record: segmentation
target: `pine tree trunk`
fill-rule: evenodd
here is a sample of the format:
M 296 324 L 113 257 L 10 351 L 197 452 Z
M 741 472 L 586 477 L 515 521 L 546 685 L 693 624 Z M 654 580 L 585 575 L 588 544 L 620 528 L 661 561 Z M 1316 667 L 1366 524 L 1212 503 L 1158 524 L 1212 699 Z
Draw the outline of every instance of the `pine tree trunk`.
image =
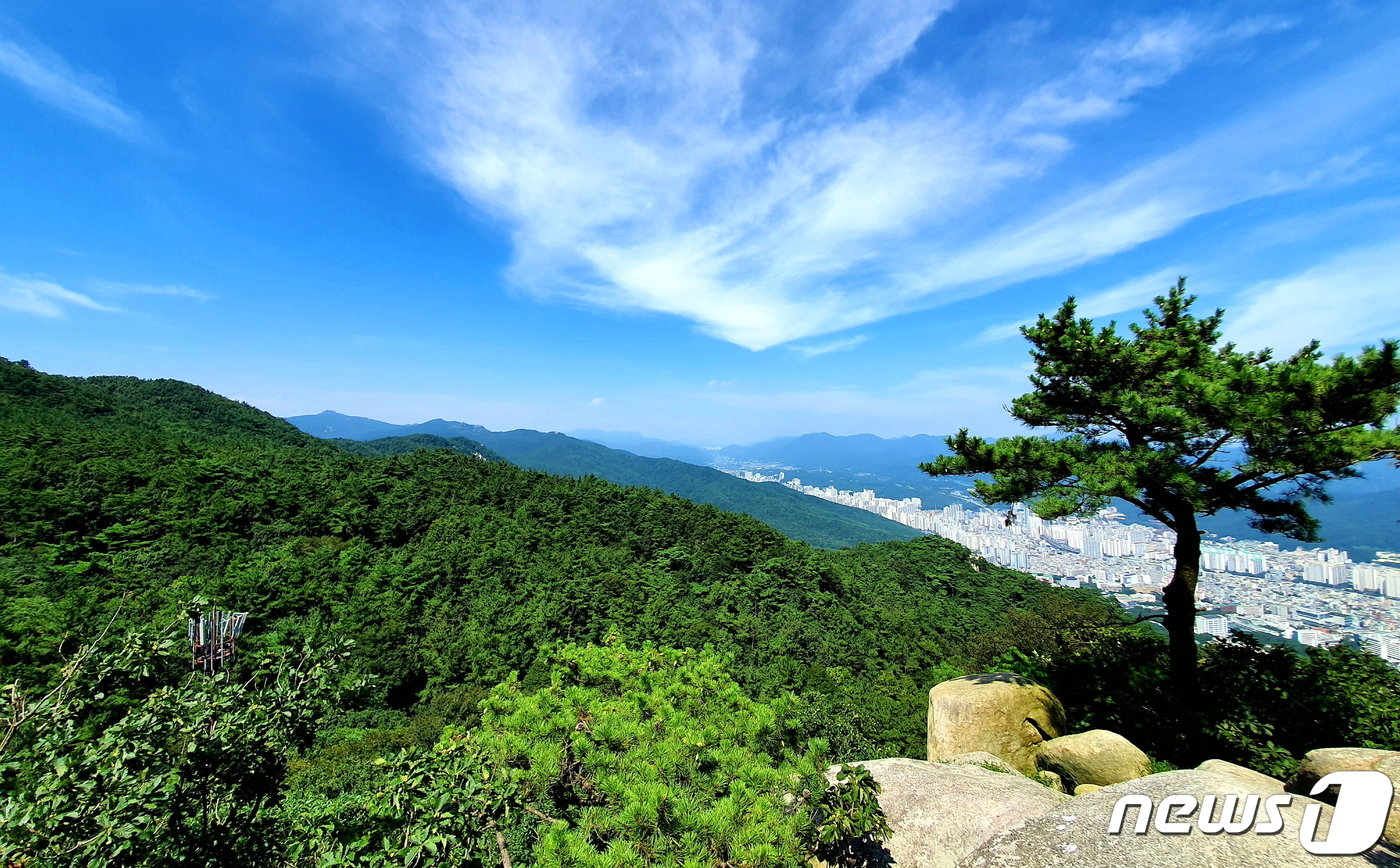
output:
M 1198 668 L 1198 652 L 1195 637 L 1196 590 L 1199 577 L 1201 554 L 1200 537 L 1193 514 L 1177 517 L 1177 536 L 1174 548 L 1175 566 L 1172 579 L 1162 593 L 1167 615 L 1164 622 L 1169 638 L 1169 669 L 1173 708 L 1177 717 L 1178 733 L 1189 741 L 1194 741 L 1198 735 L 1202 712 Z

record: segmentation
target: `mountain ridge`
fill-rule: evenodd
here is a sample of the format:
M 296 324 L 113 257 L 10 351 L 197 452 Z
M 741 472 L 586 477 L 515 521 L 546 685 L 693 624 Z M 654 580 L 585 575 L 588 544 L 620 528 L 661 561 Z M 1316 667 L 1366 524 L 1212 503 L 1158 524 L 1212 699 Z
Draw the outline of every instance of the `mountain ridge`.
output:
M 846 490 L 873 489 L 878 496 L 899 499 L 918 496 L 927 510 L 966 501 L 966 492 L 974 480 L 961 477 L 932 478 L 918 470 L 918 464 L 947 452 L 942 436 L 917 434 L 891 439 L 872 434 L 837 435 L 824 432 L 782 436 L 750 444 L 706 449 L 629 432 L 589 431 L 573 432 L 594 434 L 600 439 L 574 438 L 645 458 L 676 461 L 723 470 L 751 470 L 800 478 L 804 484 Z M 1384 461 L 1365 465 L 1362 478 L 1335 481 L 1328 486 L 1329 502 L 1309 505 L 1322 524 L 1322 541 L 1305 544 L 1253 530 L 1243 514 L 1226 513 L 1201 517 L 1201 527 L 1213 535 L 1272 541 L 1287 545 L 1310 545 L 1347 550 L 1356 560 L 1372 560 L 1380 550 L 1400 550 L 1400 469 Z M 486 428 L 438 419 L 411 426 L 400 426 L 328 412 L 296 419 L 311 420 L 331 416 L 349 427 L 369 423 L 399 432 L 406 429 L 472 439 Z M 564 456 L 556 456 L 557 463 L 539 468 L 562 473 Z M 650 484 L 644 476 L 633 474 L 623 484 Z M 1130 516 L 1138 515 L 1128 504 L 1119 507 Z
M 520 429 L 496 432 L 474 424 L 437 419 L 414 425 L 401 425 L 326 411 L 315 415 L 290 417 L 285 421 L 314 436 L 359 441 L 417 435 L 463 438 L 478 443 L 512 463 L 530 469 L 572 477 L 592 475 L 619 484 L 653 488 L 761 520 L 786 535 L 825 548 L 842 548 L 860 543 L 915 538 L 922 534 L 901 524 L 855 508 L 816 499 L 780 485 L 748 483 L 715 469 L 674 459 L 644 457 L 559 433 Z
M 843 435 L 815 432 L 807 434 L 778 437 L 752 444 L 723 446 L 709 452 L 711 465 L 727 469 L 748 469 L 800 478 L 804 484 L 848 490 L 872 489 L 880 497 L 899 499 L 918 496 L 927 510 L 967 501 L 963 493 L 974 483 L 970 477 L 932 478 L 918 470 L 918 464 L 948 452 L 939 434 L 886 438 L 871 434 Z M 1201 527 L 1213 535 L 1344 549 L 1360 560 L 1373 559 L 1380 550 L 1400 550 L 1400 469 L 1385 460 L 1362 466 L 1363 477 L 1334 481 L 1327 486 L 1329 502 L 1314 502 L 1308 507 L 1323 525 L 1320 543 L 1304 544 L 1251 529 L 1244 514 L 1226 513 L 1201 517 Z M 1119 503 L 1119 509 L 1136 520 L 1153 523 L 1126 503 Z

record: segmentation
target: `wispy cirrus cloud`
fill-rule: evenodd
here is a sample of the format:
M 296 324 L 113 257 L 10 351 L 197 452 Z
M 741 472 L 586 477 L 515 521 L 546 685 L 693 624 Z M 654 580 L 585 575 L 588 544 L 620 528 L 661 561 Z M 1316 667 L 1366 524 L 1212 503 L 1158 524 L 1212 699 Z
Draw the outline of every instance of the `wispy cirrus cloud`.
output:
M 1128 311 L 1134 311 L 1147 307 L 1154 298 L 1165 293 L 1185 271 L 1170 268 L 1161 270 L 1123 282 L 1104 290 L 1076 299 L 1077 315 L 1094 319 Z M 1021 327 L 1035 321 L 1035 315 L 987 327 L 974 338 L 972 343 L 988 343 L 1019 336 Z M 1043 310 L 1036 313 L 1051 314 L 1052 310 Z
M 1245 349 L 1273 348 L 1285 356 L 1317 338 L 1325 351 L 1349 350 L 1362 344 L 1375 345 L 1383 339 L 1400 339 L 1400 240 L 1348 250 L 1302 272 L 1259 284 L 1245 292 L 1233 303 L 1224 323 L 1225 336 Z
M 162 296 L 207 301 L 215 298 L 212 294 L 180 284 L 165 285 L 121 282 L 99 279 L 79 281 L 78 285 L 91 292 L 82 292 L 68 288 L 46 277 L 16 277 L 0 271 L 0 307 L 46 318 L 63 318 L 72 309 L 77 308 L 105 312 L 126 312 L 123 308 L 107 303 L 111 299 L 126 296 Z
M 210 293 L 181 284 L 172 284 L 162 285 L 99 280 L 91 282 L 93 287 L 103 292 L 119 295 L 150 295 L 188 298 L 200 301 L 211 301 L 215 296 Z
M 103 304 L 85 294 L 71 290 L 51 281 L 37 278 L 27 278 L 15 277 L 0 271 L 0 307 L 23 313 L 49 318 L 63 318 L 72 307 L 105 312 L 119 312 L 120 309 Z
M 864 343 L 869 340 L 869 336 L 864 334 L 851 336 L 817 344 L 797 345 L 790 345 L 790 349 L 797 353 L 803 358 L 808 358 L 851 349 Z
M 143 142 L 149 138 L 145 125 L 136 115 L 120 106 L 110 92 L 110 87 L 99 78 L 73 69 L 58 55 L 39 45 L 22 46 L 14 41 L 0 39 L 0 73 L 21 86 L 35 98 L 88 124 L 130 141 Z
M 1393 114 L 1400 90 L 1388 45 L 1294 95 L 1246 114 L 1142 163 L 1110 165 L 1066 199 L 1024 198 L 1101 124 L 1132 112 L 1137 98 L 1223 47 L 1283 29 L 1287 22 L 1257 18 L 1233 21 L 1192 15 L 1121 20 L 1030 80 L 971 87 L 915 60 L 919 39 L 938 40 L 938 22 L 951 0 L 855 1 L 817 13 L 723 0 L 643 8 L 619 2 L 584 7 L 546 1 L 526 4 L 430 4 L 415 12 L 381 3 L 336 13 L 335 46 L 362 86 L 371 90 L 418 160 L 470 202 L 508 227 L 516 249 L 510 276 L 527 290 L 617 310 L 654 311 L 688 318 L 709 334 L 754 350 L 837 331 L 1081 265 L 1169 234 L 1196 217 L 1248 200 L 1334 181 L 1366 169 L 1365 132 Z M 829 16 L 803 29 L 787 19 L 806 14 Z
M 883 386 L 763 390 L 731 384 L 694 393 L 691 397 L 694 402 L 744 410 L 750 424 L 779 431 L 786 427 L 782 421 L 798 416 L 830 433 L 858 433 L 874 430 L 889 435 L 936 432 L 950 433 L 962 427 L 1007 434 L 1020 427 L 1003 409 L 1015 396 L 1028 391 L 1029 364 L 933 369 L 918 372 L 915 376 Z

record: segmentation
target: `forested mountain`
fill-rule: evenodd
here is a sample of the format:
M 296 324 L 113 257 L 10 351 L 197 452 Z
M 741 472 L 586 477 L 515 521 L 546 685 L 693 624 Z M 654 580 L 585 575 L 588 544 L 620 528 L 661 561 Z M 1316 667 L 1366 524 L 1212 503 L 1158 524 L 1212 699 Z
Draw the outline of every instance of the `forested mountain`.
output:
M 489 460 L 504 462 L 504 458 L 477 441 L 461 437 L 445 437 L 429 434 L 413 434 L 365 441 L 342 439 L 334 439 L 326 441 L 348 452 L 371 457 L 382 457 L 404 455 L 423 450 L 448 450 Z
M 878 558 L 889 566 L 871 573 L 858 551 L 827 555 L 787 539 L 759 521 L 646 488 L 625 488 L 594 477 L 559 477 L 479 458 L 480 442 L 392 439 L 358 447 L 385 457 L 356 456 L 259 411 L 178 381 L 52 377 L 9 362 L 0 365 L 5 450 L 0 498 L 0 598 L 6 600 L 0 631 L 0 678 L 39 678 L 66 637 L 90 635 L 119 608 L 119 625 L 166 624 L 196 595 L 250 612 L 250 642 L 287 644 L 339 634 L 357 639 L 356 666 L 379 684 L 368 706 L 407 708 L 424 695 L 458 684 L 490 684 L 533 665 L 541 649 L 556 641 L 601 639 L 608 631 L 682 647 L 713 646 L 738 653 L 743 682 L 764 690 L 837 691 L 829 671 L 840 669 L 842 691 L 877 678 L 885 686 L 858 706 L 880 717 L 878 742 L 912 750 L 918 741 L 921 686 L 944 660 L 959 656 L 966 642 L 999 624 L 1005 611 L 1058 593 L 1020 574 L 972 562 L 967 550 L 935 537 L 895 544 Z M 519 431 L 501 441 L 572 448 L 567 438 Z
M 762 522 L 655 490 L 536 472 L 492 459 L 493 444 L 427 434 L 340 445 L 314 438 L 265 413 L 179 381 L 53 377 L 0 359 L 0 675 L 11 721 L 0 735 L 0 861 L 35 864 L 150 865 L 506 864 L 508 851 L 555 865 L 596 863 L 540 855 L 612 853 L 659 842 L 716 865 L 764 837 L 777 865 L 800 866 L 821 811 L 785 807 L 784 792 L 823 798 L 818 770 L 831 760 L 922 754 L 928 686 L 966 672 L 1010 669 L 1042 679 L 1067 702 L 1078 728 L 1111 727 L 1164 759 L 1189 759 L 1197 749 L 1277 773 L 1318 743 L 1400 746 L 1397 674 L 1375 658 L 1340 650 L 1295 654 L 1222 644 L 1205 653 L 1213 720 L 1198 734 L 1163 727 L 1173 697 L 1163 689 L 1163 642 L 1122 625 L 1118 612 L 1095 595 L 1052 588 L 935 536 L 825 551 L 786 538 Z M 210 604 L 250 614 L 232 672 L 191 675 L 185 618 Z
M 496 433 L 479 426 L 438 419 L 415 425 L 396 425 L 329 412 L 311 416 L 291 417 L 287 421 L 314 436 L 362 441 L 413 434 L 466 438 L 482 444 L 518 466 L 573 477 L 592 475 L 618 484 L 647 486 L 730 511 L 751 515 L 790 537 L 824 548 L 841 548 L 859 543 L 915 538 L 919 532 L 869 512 L 812 498 L 775 484 L 754 485 L 715 470 L 675 460 L 648 458 L 557 433 L 547 433 L 524 429 Z

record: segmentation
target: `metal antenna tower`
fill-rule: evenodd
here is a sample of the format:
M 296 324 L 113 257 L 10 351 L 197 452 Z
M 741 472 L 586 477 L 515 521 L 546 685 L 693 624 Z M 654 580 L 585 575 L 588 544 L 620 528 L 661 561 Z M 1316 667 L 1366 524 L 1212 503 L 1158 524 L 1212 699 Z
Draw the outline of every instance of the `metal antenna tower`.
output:
M 188 634 L 192 649 L 192 668 L 211 675 L 233 662 L 236 651 L 236 640 L 241 635 L 248 612 L 228 612 L 213 608 L 206 612 L 189 618 Z

